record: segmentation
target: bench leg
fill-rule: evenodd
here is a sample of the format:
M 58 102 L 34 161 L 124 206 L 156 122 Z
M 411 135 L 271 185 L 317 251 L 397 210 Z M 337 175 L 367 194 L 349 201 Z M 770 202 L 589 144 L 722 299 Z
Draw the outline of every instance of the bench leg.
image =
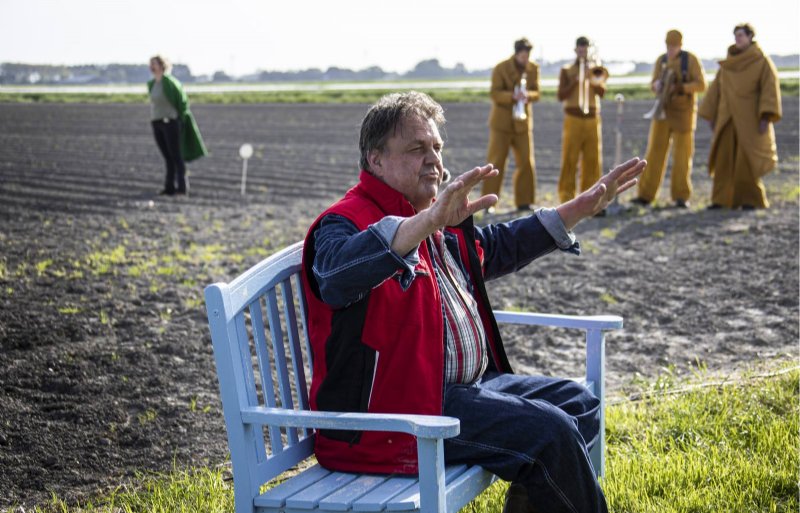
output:
M 420 499 L 420 513 L 446 513 L 445 477 L 445 469 L 442 439 L 429 439 L 417 438 L 419 465 Z
M 589 329 L 586 334 L 587 349 L 586 364 L 586 380 L 593 382 L 595 387 L 594 393 L 600 400 L 600 411 L 598 440 L 590 452 L 590 459 L 598 477 L 603 477 L 605 473 L 605 362 L 605 343 L 603 331 L 598 329 Z

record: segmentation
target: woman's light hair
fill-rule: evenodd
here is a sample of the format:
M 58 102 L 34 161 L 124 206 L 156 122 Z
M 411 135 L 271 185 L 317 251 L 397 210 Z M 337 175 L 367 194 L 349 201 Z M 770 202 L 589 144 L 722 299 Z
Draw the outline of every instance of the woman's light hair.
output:
M 158 63 L 162 68 L 166 72 L 171 72 L 172 65 L 166 58 L 159 54 L 150 58 L 150 62 L 154 61 Z

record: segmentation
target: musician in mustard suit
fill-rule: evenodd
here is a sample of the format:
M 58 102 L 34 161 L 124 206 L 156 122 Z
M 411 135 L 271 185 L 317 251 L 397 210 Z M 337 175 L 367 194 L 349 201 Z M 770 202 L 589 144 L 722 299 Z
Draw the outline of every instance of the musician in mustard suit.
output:
M 539 66 L 529 60 L 533 46 L 527 39 L 523 38 L 514 43 L 515 54 L 496 65 L 492 73 L 490 96 L 492 103 L 489 119 L 490 133 L 486 160 L 500 170 L 497 176 L 484 180 L 482 187 L 482 195 L 491 194 L 500 195 L 509 148 L 513 149 L 516 167 L 513 179 L 515 204 L 518 210 L 530 210 L 535 198 L 535 174 L 532 137 L 533 121 L 531 104 L 539 100 Z M 516 120 L 513 113 L 515 105 L 519 103 L 521 108 Z M 518 89 L 524 78 L 526 84 L 524 90 Z M 492 207 L 488 212 L 494 212 Z
M 576 172 L 579 160 L 581 161 L 580 191 L 588 190 L 601 176 L 602 126 L 600 115 L 600 100 L 606 92 L 605 82 L 609 72 L 588 55 L 590 44 L 588 38 L 581 36 L 576 41 L 576 62 L 562 68 L 560 72 L 557 98 L 563 103 L 564 117 L 562 136 L 562 149 L 561 168 L 558 186 L 559 199 L 563 204 L 576 196 Z
M 652 75 L 651 89 L 659 96 L 666 87 L 663 105 L 664 119 L 653 117 L 650 129 L 646 157 L 648 164 L 640 179 L 637 198 L 632 202 L 641 205 L 648 205 L 655 200 L 666 170 L 667 151 L 672 143 L 671 197 L 674 207 L 687 209 L 692 192 L 691 178 L 692 160 L 694 152 L 694 133 L 696 128 L 697 110 L 695 95 L 704 91 L 706 87 L 705 73 L 701 63 L 695 55 L 682 49 L 682 34 L 676 30 L 670 30 L 666 36 L 666 53 L 657 58 Z M 669 83 L 663 83 L 668 78 Z

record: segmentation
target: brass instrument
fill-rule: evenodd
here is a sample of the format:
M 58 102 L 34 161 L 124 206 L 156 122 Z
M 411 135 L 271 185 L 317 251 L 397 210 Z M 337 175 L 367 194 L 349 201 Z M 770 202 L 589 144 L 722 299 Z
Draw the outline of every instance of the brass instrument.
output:
M 665 67 L 661 74 L 660 78 L 661 88 L 659 92 L 655 103 L 651 110 L 643 115 L 643 119 L 649 119 L 662 120 L 666 118 L 665 108 L 669 102 L 671 85 L 675 82 L 675 73 L 671 68 Z
M 602 66 L 600 59 L 595 46 L 591 45 L 587 52 L 587 57 L 579 57 L 579 87 L 578 104 L 580 109 L 586 116 L 589 112 L 592 94 L 591 85 L 603 85 L 608 78 L 609 74 L 608 70 Z M 588 68 L 590 75 L 587 80 L 586 73 Z
M 514 120 L 527 120 L 526 106 L 526 102 L 523 100 L 519 100 L 514 104 L 512 112 L 512 116 Z M 527 84 L 526 73 L 523 73 L 521 77 L 520 82 L 514 89 L 515 95 L 521 91 L 527 93 Z

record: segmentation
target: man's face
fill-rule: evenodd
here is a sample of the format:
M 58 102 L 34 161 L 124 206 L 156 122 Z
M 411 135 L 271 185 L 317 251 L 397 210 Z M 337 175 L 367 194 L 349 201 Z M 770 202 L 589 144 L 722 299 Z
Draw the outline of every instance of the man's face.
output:
M 588 53 L 588 46 L 584 45 L 580 45 L 575 47 L 575 52 L 578 58 L 586 58 Z
M 529 60 L 530 52 L 529 50 L 521 50 L 515 54 L 515 60 L 520 67 L 524 67 L 528 64 Z
M 739 29 L 734 32 L 735 40 L 735 45 L 739 50 L 743 50 L 750 46 L 752 38 L 748 35 L 744 29 Z
M 418 212 L 429 207 L 436 195 L 445 174 L 441 156 L 443 142 L 434 120 L 425 120 L 414 115 L 401 122 L 387 141 L 383 151 L 374 150 L 369 157 L 370 169 L 374 175 L 399 192 L 411 203 Z
M 673 59 L 680 53 L 681 49 L 681 45 L 667 45 L 667 50 L 668 58 Z

